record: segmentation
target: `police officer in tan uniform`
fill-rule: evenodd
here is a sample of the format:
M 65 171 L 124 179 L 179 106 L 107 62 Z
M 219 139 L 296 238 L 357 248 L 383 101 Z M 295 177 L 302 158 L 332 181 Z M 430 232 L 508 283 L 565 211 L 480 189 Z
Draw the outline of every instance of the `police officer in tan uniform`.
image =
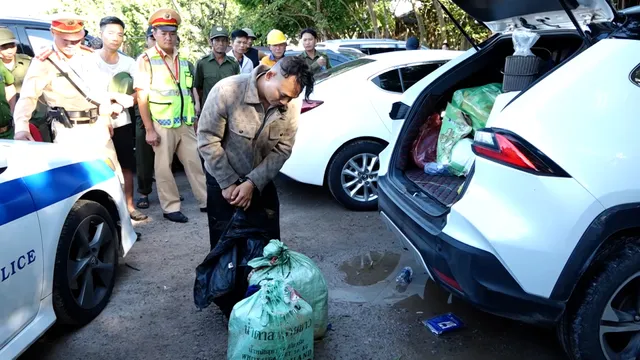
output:
M 157 192 L 165 218 L 171 221 L 183 223 L 189 220 L 181 211 L 180 195 L 170 166 L 176 153 L 183 165 L 194 195 L 200 206 L 201 212 L 206 212 L 206 198 L 205 177 L 199 159 L 194 128 L 197 120 L 191 89 L 193 85 L 193 74 L 186 59 L 179 56 L 177 45 L 177 29 L 181 21 L 179 14 L 172 9 L 160 9 L 150 17 L 149 22 L 153 29 L 153 35 L 156 40 L 156 45 L 146 51 L 138 60 L 138 70 L 135 77 L 134 86 L 137 90 L 139 110 L 146 132 L 146 142 L 152 146 L 155 153 L 154 163 Z
M 82 94 L 84 82 L 73 68 L 74 58 L 89 54 L 92 50 L 81 45 L 85 36 L 84 21 L 74 14 L 57 15 L 50 26 L 54 42 L 51 48 L 47 49 L 33 59 L 22 85 L 21 94 L 14 113 L 15 140 L 33 140 L 29 130 L 29 121 L 41 94 L 51 110 L 50 114 L 55 119 L 51 125 L 54 136 L 54 142 L 78 148 L 83 152 L 92 151 L 98 156 L 108 158 L 117 165 L 117 158 L 111 138 L 112 127 L 108 117 L 121 112 L 122 108 L 108 92 L 92 93 L 85 88 Z M 126 106 L 128 101 L 121 93 L 116 99 Z M 87 100 L 87 96 L 94 101 Z

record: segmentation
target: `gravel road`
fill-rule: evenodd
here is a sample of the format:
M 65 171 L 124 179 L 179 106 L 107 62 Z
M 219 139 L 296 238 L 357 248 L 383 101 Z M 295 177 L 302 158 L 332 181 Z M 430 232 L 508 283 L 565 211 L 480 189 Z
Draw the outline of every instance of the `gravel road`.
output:
M 325 189 L 296 183 L 283 177 L 277 181 L 281 199 L 281 225 L 283 241 L 291 248 L 304 253 L 314 260 L 322 270 L 330 289 L 330 320 L 333 329 L 324 340 L 315 343 L 315 359 L 382 359 L 386 360 L 407 359 L 533 359 L 540 360 L 564 358 L 552 332 L 485 314 L 448 295 L 432 282 L 426 283 L 426 276 L 418 273 L 407 291 L 399 294 L 395 289 L 394 276 L 404 266 L 418 267 L 383 224 L 376 212 L 362 213 L 350 212 L 339 206 Z M 136 224 L 137 230 L 143 233 L 143 238 L 120 263 L 118 280 L 110 303 L 99 317 L 82 329 L 70 330 L 55 326 L 26 352 L 20 359 L 128 359 L 225 359 L 227 342 L 226 322 L 215 306 L 198 312 L 193 303 L 194 270 L 209 250 L 206 215 L 199 212 L 184 175 L 176 174 L 180 191 L 184 196 L 183 211 L 191 220 L 186 224 L 174 224 L 163 219 L 155 193 L 151 195 L 150 220 Z M 466 323 L 465 329 L 437 337 L 421 324 L 421 320 L 452 311 Z

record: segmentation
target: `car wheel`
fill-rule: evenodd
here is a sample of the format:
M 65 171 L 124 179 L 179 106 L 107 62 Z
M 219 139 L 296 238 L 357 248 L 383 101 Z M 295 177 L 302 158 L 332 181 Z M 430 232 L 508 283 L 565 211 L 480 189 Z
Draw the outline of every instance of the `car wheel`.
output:
M 369 140 L 361 140 L 348 145 L 339 151 L 330 162 L 327 181 L 330 190 L 335 199 L 348 209 L 364 211 L 377 209 L 378 193 L 378 182 L 379 160 L 378 156 L 385 146 L 377 142 Z
M 567 321 L 562 322 L 565 328 L 563 331 L 567 349 L 571 358 L 576 360 L 597 359 L 609 360 L 618 359 L 635 359 L 640 357 L 640 245 L 637 239 L 619 239 L 620 247 L 601 260 L 600 266 L 588 283 L 588 287 L 569 314 Z
M 79 326 L 85 325 L 99 315 L 108 302 L 114 286 L 118 257 L 118 237 L 113 220 L 106 209 L 95 201 L 79 200 L 72 208 L 63 226 L 57 249 L 54 271 L 53 294 L 53 305 L 57 318 L 61 323 Z

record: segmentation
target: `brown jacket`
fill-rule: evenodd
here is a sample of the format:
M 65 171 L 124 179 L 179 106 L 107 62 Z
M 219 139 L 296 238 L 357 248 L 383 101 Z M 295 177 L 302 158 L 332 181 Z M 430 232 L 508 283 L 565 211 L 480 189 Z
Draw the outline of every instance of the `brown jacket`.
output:
M 242 177 L 248 177 L 260 191 L 277 176 L 285 161 L 290 157 L 297 130 L 301 106 L 300 101 L 294 100 L 286 106 L 270 108 L 265 112 L 258 95 L 257 78 L 268 70 L 267 66 L 260 65 L 250 74 L 243 74 L 226 78 L 217 83 L 209 94 L 202 110 L 198 124 L 198 148 L 204 160 L 206 170 L 212 175 L 223 189 L 233 184 Z

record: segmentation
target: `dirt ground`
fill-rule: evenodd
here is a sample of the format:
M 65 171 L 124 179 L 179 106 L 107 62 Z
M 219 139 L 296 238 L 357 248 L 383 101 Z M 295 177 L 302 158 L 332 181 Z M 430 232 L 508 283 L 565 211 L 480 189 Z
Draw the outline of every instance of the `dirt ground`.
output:
M 315 343 L 315 359 L 464 359 L 533 359 L 540 360 L 564 358 L 552 331 L 533 327 L 480 312 L 443 291 L 418 271 L 408 290 L 400 294 L 395 288 L 395 275 L 404 266 L 420 269 L 383 224 L 376 212 L 360 213 L 347 211 L 336 203 L 326 189 L 299 184 L 281 177 L 277 182 L 281 198 L 281 222 L 282 240 L 291 248 L 312 258 L 322 270 L 329 286 L 330 298 L 329 320 L 333 327 L 325 339 Z M 144 237 L 120 263 L 118 279 L 109 305 L 97 319 L 81 329 L 71 330 L 54 326 L 19 359 L 128 359 L 226 359 L 227 332 L 225 319 L 214 305 L 199 312 L 193 302 L 193 286 L 196 266 L 205 258 L 209 246 L 206 215 L 200 213 L 183 174 L 177 174 L 180 191 L 184 196 L 183 211 L 191 220 L 186 224 L 174 224 L 163 219 L 155 193 L 151 195 L 150 219 L 135 225 Z M 420 321 L 451 311 L 464 321 L 466 327 L 456 332 L 435 337 Z

